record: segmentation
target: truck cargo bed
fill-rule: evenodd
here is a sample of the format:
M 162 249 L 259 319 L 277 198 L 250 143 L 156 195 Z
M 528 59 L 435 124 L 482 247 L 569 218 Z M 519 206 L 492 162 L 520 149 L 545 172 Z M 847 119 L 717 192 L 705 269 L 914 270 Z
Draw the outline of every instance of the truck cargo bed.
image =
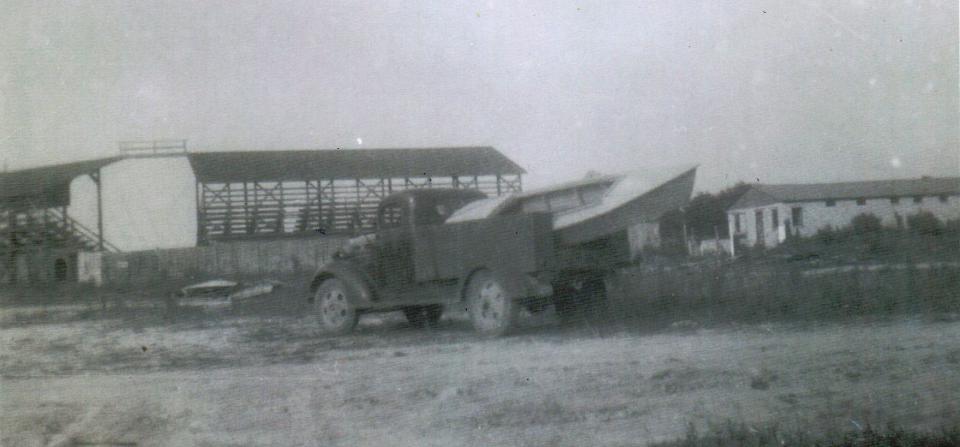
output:
M 474 269 L 481 267 L 498 270 L 525 273 L 553 269 L 556 263 L 556 259 L 550 215 L 545 213 L 534 213 L 498 217 L 476 221 L 419 227 L 413 233 L 413 263 L 416 282 L 461 278 Z

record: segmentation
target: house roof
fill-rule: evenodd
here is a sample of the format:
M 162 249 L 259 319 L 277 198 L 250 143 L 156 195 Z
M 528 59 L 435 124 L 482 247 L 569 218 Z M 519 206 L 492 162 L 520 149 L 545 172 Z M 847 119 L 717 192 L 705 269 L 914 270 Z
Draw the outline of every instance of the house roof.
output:
M 121 159 L 123 157 L 110 157 L 98 159 L 26 169 L 10 172 L 0 173 L 0 202 L 6 203 L 31 202 L 35 204 L 52 207 L 69 205 L 69 186 L 74 178 L 94 172 L 103 167 Z
M 492 147 L 446 147 L 440 148 L 305 150 L 269 151 L 200 152 L 187 154 L 198 181 L 205 183 L 219 183 L 253 181 L 285 181 L 317 179 L 388 178 L 434 176 L 432 177 L 510 174 L 521 174 L 526 173 L 521 167 Z
M 917 179 L 901 179 L 874 181 L 810 184 L 781 184 L 777 185 L 761 184 L 755 185 L 728 209 L 740 209 L 766 205 L 771 203 L 837 200 L 853 200 L 861 198 L 880 198 L 960 194 L 960 177 L 924 177 Z

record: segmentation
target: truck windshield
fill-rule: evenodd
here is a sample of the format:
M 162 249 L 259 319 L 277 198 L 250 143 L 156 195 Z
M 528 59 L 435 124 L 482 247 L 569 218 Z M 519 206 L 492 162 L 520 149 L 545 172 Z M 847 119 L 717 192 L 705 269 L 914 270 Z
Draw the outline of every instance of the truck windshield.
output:
M 443 224 L 449 216 L 455 211 L 470 202 L 478 199 L 474 197 L 469 198 L 459 197 L 435 201 L 418 203 L 416 207 L 416 224 L 421 225 Z

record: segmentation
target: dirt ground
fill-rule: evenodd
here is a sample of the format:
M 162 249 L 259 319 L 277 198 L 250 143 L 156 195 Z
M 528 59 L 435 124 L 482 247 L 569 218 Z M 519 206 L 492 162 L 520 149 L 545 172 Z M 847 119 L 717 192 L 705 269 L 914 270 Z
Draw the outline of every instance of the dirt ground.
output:
M 194 312 L 171 322 L 158 317 L 159 309 L 128 310 L 122 315 L 104 315 L 83 305 L 50 307 L 6 307 L 0 310 L 0 406 L 2 446 L 66 445 L 215 446 L 499 445 L 616 446 L 636 445 L 683 436 L 689 424 L 701 427 L 732 420 L 755 424 L 776 423 L 811 431 L 846 430 L 894 422 L 903 427 L 932 431 L 960 418 L 960 322 L 918 318 L 822 325 L 760 325 L 697 329 L 681 324 L 672 329 L 620 330 L 593 327 L 561 328 L 548 316 L 528 317 L 518 335 L 488 340 L 475 335 L 461 316 L 445 317 L 439 330 L 411 329 L 397 314 L 363 320 L 356 335 L 334 338 L 317 335 L 310 316 L 264 316 L 221 309 Z

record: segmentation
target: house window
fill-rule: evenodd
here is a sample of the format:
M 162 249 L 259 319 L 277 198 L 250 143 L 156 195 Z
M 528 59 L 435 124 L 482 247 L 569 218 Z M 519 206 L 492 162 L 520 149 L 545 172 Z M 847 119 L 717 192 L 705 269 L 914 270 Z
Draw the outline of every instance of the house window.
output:
M 890 203 L 893 205 L 895 205 L 899 203 L 899 197 L 891 197 L 890 199 Z
M 741 213 L 735 213 L 734 215 L 734 219 L 735 233 L 741 233 Z
M 832 200 L 826 200 L 826 206 L 829 207 L 833 207 L 836 205 L 836 201 L 831 199 Z
M 794 226 L 798 227 L 803 225 L 803 207 L 794 207 L 791 209 L 792 217 L 792 221 Z
M 918 204 L 922 203 L 923 196 L 914 196 L 913 199 L 913 203 Z
M 778 228 L 779 226 L 779 219 L 778 210 L 779 209 L 775 208 L 771 210 L 771 221 L 773 228 Z
M 858 206 L 862 206 L 866 205 L 866 199 L 864 198 L 858 198 L 856 201 L 856 202 Z
M 948 201 L 948 197 L 946 194 L 943 194 L 939 195 L 939 201 L 942 203 L 947 203 Z

